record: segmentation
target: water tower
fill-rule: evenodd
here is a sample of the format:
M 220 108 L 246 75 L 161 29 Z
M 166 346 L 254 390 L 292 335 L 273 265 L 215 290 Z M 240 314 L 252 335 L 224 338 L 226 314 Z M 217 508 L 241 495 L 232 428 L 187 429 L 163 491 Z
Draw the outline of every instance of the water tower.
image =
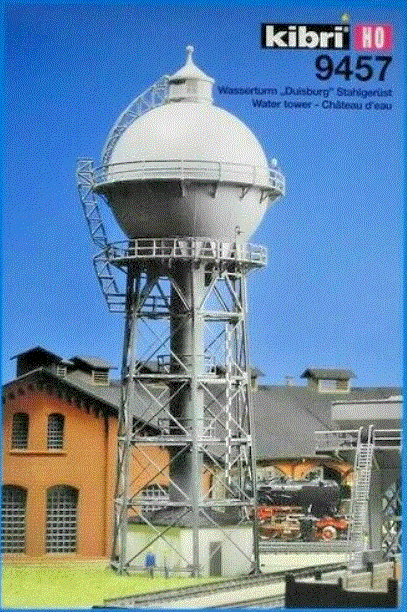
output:
M 147 551 L 156 552 L 157 565 L 166 565 L 198 575 L 259 570 L 255 514 L 256 498 L 250 364 L 246 323 L 247 313 L 246 274 L 266 264 L 266 249 L 247 242 L 260 223 L 270 203 L 284 193 L 284 179 L 275 166 L 270 169 L 264 151 L 251 131 L 239 119 L 214 105 L 212 95 L 214 80 L 201 71 L 192 60 L 193 47 L 187 47 L 187 64 L 170 77 L 164 76 L 130 105 L 112 128 L 102 155 L 103 166 L 95 169 L 91 161 L 82 159 L 77 166 L 80 195 L 93 240 L 99 248 L 93 262 L 110 310 L 126 313 L 122 373 L 122 400 L 119 414 L 118 463 L 112 564 L 121 572 L 143 563 Z M 102 199 L 108 204 L 128 240 L 121 243 L 108 244 L 98 205 Z M 118 271 L 123 271 L 127 289 L 119 291 Z

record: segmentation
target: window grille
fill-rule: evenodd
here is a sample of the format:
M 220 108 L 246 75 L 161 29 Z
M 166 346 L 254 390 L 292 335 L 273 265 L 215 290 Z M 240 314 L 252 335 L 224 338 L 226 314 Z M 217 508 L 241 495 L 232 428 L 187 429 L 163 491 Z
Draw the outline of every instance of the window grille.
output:
M 78 491 L 72 487 L 60 485 L 52 487 L 47 493 L 47 510 L 46 533 L 46 553 L 65 553 L 76 552 L 77 548 L 77 509 Z
M 169 499 L 168 487 L 164 485 L 153 484 L 144 488 L 141 492 L 142 503 L 145 502 L 154 502 L 155 500 L 159 500 L 163 501 Z M 150 503 L 143 508 L 144 512 L 150 512 L 158 510 L 164 506 L 161 505 L 155 505 Z
M 27 493 L 25 489 L 11 485 L 4 485 L 2 489 L 2 515 L 1 538 L 1 549 L 3 553 L 25 553 L 26 526 L 26 501 Z
M 63 449 L 64 427 L 64 416 L 60 414 L 50 414 L 48 418 L 48 428 L 47 449 Z
M 29 416 L 27 413 L 17 413 L 13 415 L 12 434 L 12 449 L 27 449 L 28 445 Z

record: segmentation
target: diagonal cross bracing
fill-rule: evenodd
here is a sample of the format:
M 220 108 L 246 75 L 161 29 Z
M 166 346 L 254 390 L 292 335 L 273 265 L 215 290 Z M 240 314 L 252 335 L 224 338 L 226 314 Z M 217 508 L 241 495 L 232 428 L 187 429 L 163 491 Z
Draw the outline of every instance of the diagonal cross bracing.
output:
M 250 384 L 246 324 L 246 272 L 251 268 L 248 262 L 240 263 L 238 253 L 249 253 L 248 249 L 236 251 L 236 260 L 222 261 L 223 249 L 210 242 L 203 259 L 192 239 L 167 241 L 164 250 L 162 240 L 155 251 L 154 239 L 145 247 L 159 254 L 159 261 L 147 259 L 144 251 L 138 260 L 138 248 L 128 249 L 128 260 L 124 254 L 117 261 L 122 269 L 127 266 L 127 310 L 123 373 L 123 400 L 121 408 L 118 457 L 118 486 L 116 498 L 115 545 L 114 558 L 119 571 L 124 571 L 146 548 L 144 544 L 134 554 L 134 543 L 131 554 L 124 539 L 130 512 L 151 530 L 150 543 L 162 539 L 165 545 L 171 545 L 197 576 L 202 565 L 199 530 L 202 520 L 209 527 L 216 527 L 223 538 L 235 545 L 238 554 L 248 554 L 229 533 L 234 525 L 250 525 L 249 517 L 255 517 L 255 484 L 251 489 L 244 486 L 247 480 L 253 480 L 253 455 L 250 414 Z M 167 520 L 175 527 L 181 515 L 192 525 L 192 557 L 182 549 L 181 540 L 176 544 L 153 520 Z M 158 501 L 154 517 L 149 512 L 155 501 L 142 494 L 145 488 L 156 485 L 169 491 Z M 223 508 L 228 511 L 220 523 L 219 511 Z M 137 420 L 133 430 L 129 415 Z M 259 560 L 254 550 L 255 569 Z M 232 519 L 228 529 L 222 524 Z M 188 240 L 188 250 L 182 244 Z M 161 456 L 153 450 L 160 449 Z

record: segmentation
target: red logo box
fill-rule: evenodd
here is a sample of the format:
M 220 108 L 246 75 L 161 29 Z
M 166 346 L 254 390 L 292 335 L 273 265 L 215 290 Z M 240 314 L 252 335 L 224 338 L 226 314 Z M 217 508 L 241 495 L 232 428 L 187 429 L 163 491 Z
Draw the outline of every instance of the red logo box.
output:
M 354 29 L 354 45 L 356 50 L 361 51 L 387 51 L 393 48 L 393 26 L 389 24 L 357 24 Z

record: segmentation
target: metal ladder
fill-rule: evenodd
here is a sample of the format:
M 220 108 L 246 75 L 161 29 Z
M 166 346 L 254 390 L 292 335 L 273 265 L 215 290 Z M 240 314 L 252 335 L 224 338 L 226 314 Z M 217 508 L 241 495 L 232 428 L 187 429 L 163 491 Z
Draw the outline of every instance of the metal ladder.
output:
M 125 292 L 119 290 L 108 256 L 109 245 L 106 232 L 100 211 L 97 198 L 93 188 L 95 183 L 94 178 L 94 166 L 92 160 L 83 158 L 78 160 L 77 171 L 77 182 L 80 199 L 92 241 L 101 250 L 93 257 L 93 264 L 98 281 L 108 306 L 109 311 L 123 313 L 125 309 Z M 168 87 L 169 79 L 168 75 L 164 75 L 155 83 L 133 101 L 120 116 L 110 131 L 102 155 L 102 162 L 104 166 L 108 165 L 113 150 L 122 133 L 141 115 L 151 109 L 164 104 L 168 96 Z
M 374 449 L 373 425 L 369 425 L 366 436 L 366 428 L 361 427 L 358 432 L 355 460 L 354 461 L 354 481 L 352 489 L 351 502 L 351 524 L 348 531 L 347 545 L 348 551 L 348 570 L 360 569 L 363 565 L 363 552 L 365 548 L 365 533 L 368 509 L 368 500 Z
M 79 159 L 77 167 L 77 178 L 79 195 L 91 237 L 93 242 L 101 251 L 93 257 L 93 266 L 103 294 L 105 297 L 108 307 L 111 312 L 124 312 L 124 293 L 120 292 L 110 264 L 107 255 L 107 251 L 109 246 L 106 233 L 95 194 L 93 191 L 94 179 L 94 172 L 92 160 L 86 159 Z

